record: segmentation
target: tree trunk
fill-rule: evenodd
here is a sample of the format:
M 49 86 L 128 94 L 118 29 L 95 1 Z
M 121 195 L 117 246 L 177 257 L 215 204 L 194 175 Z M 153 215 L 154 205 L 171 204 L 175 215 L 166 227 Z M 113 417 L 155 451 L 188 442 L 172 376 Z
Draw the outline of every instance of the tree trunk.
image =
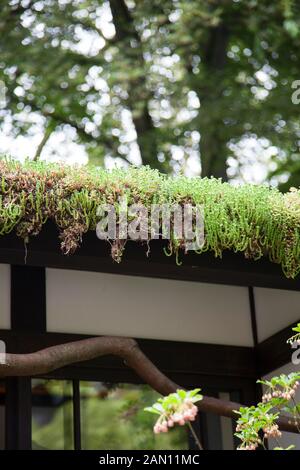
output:
M 226 125 L 220 117 L 224 114 L 218 111 L 221 105 L 223 99 L 224 85 L 224 74 L 227 62 L 227 50 L 229 38 L 229 31 L 225 23 L 221 22 L 218 26 L 211 28 L 206 42 L 199 44 L 199 54 L 201 58 L 200 69 L 200 78 L 196 77 L 192 71 L 192 53 L 182 59 L 186 61 L 186 68 L 188 75 L 189 85 L 197 94 L 201 104 L 199 111 L 199 115 L 195 118 L 195 123 L 201 135 L 200 146 L 201 170 L 201 177 L 208 177 L 212 176 L 223 179 L 223 181 L 227 181 L 227 174 L 226 155 L 227 151 L 226 144 L 226 139 L 224 129 Z
M 226 124 L 221 120 L 218 114 L 218 101 L 222 99 L 224 88 L 223 84 L 224 80 L 224 73 L 227 61 L 227 49 L 229 37 L 229 30 L 225 24 L 221 23 L 216 27 L 211 29 L 209 39 L 205 50 L 203 54 L 203 66 L 205 66 L 207 75 L 207 80 L 212 82 L 207 87 L 207 95 L 203 96 L 201 100 L 200 117 L 200 124 L 201 140 L 200 144 L 201 152 L 202 177 L 208 176 L 212 176 L 223 179 L 223 181 L 227 181 L 226 162 L 226 142 L 224 142 L 224 127 Z
M 44 133 L 44 134 L 37 148 L 36 152 L 34 156 L 33 161 L 35 161 L 39 160 L 42 152 L 52 133 L 54 129 L 53 128 L 55 127 L 51 120 L 47 123 L 46 122 L 46 127 Z
M 122 50 L 129 60 L 132 69 L 139 72 L 129 81 L 128 90 L 128 96 L 127 104 L 132 114 L 133 121 L 137 135 L 137 141 L 140 151 L 143 165 L 148 165 L 161 171 L 165 171 L 164 166 L 158 160 L 158 147 L 156 135 L 156 130 L 149 112 L 149 101 L 152 97 L 151 92 L 148 90 L 146 80 L 146 71 L 141 40 L 138 33 L 135 28 L 133 19 L 124 0 L 109 0 L 111 10 L 116 31 L 116 40 L 122 45 Z
M 201 136 L 200 146 L 201 150 L 201 177 L 209 177 L 222 178 L 223 182 L 228 180 L 227 174 L 226 155 L 226 146 L 222 141 L 219 136 L 212 131 L 203 129 Z

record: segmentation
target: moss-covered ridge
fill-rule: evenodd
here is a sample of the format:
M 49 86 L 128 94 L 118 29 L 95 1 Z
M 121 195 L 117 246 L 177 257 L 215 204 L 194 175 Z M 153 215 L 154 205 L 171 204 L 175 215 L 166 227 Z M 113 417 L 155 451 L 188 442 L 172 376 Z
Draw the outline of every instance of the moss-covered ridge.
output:
M 95 230 L 97 222 L 97 209 L 100 204 L 106 203 L 115 204 L 117 209 L 120 196 L 126 195 L 129 203 L 140 203 L 150 209 L 151 204 L 176 203 L 181 204 L 190 203 L 204 205 L 205 235 L 205 243 L 203 249 L 197 253 L 211 251 L 217 256 L 221 256 L 224 250 L 243 252 L 246 258 L 258 259 L 263 256 L 268 256 L 270 261 L 281 264 L 286 277 L 294 278 L 300 271 L 300 191 L 294 189 L 285 194 L 265 186 L 242 185 L 236 188 L 217 179 L 176 177 L 168 177 L 146 167 L 108 171 L 101 169 L 73 168 L 68 166 L 29 162 L 23 165 L 16 162 L 2 159 L 0 163 L 1 184 L 0 199 L 0 234 L 5 235 L 13 230 L 27 242 L 33 236 L 38 234 L 47 220 L 52 220 L 59 228 L 62 251 L 66 254 L 73 253 L 80 244 L 83 234 L 89 230 Z M 123 240 L 115 240 L 112 244 L 112 257 L 119 261 L 124 248 Z M 184 252 L 185 240 L 170 240 L 170 252 L 177 255 Z

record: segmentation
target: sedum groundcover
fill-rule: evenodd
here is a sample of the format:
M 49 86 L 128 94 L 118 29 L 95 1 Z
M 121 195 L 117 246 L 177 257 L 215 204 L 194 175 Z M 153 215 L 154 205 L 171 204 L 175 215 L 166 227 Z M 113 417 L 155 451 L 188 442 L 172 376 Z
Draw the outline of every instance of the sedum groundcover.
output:
M 211 252 L 219 258 L 224 250 L 244 253 L 246 258 L 258 259 L 265 255 L 272 262 L 280 264 L 285 275 L 290 278 L 296 277 L 300 270 L 300 191 L 292 187 L 288 193 L 282 194 L 275 188 L 247 184 L 234 186 L 213 178 L 190 178 L 182 176 L 167 176 L 147 167 L 120 169 L 109 171 L 100 168 L 80 167 L 27 161 L 23 164 L 3 157 L 0 161 L 1 188 L 0 193 L 0 234 L 4 235 L 13 231 L 27 243 L 32 236 L 38 235 L 45 223 L 50 220 L 58 226 L 62 252 L 71 255 L 80 245 L 83 234 L 90 230 L 95 230 L 98 221 L 97 210 L 100 204 L 113 204 L 118 214 L 120 196 L 126 196 L 129 204 L 141 204 L 150 210 L 152 204 L 203 205 L 205 239 L 203 247 L 196 253 Z M 174 254 L 178 263 L 178 256 L 182 251 L 180 258 L 183 263 L 187 240 L 172 238 L 169 242 L 169 249 L 166 255 Z M 126 246 L 126 240 L 110 240 L 112 258 L 120 262 Z

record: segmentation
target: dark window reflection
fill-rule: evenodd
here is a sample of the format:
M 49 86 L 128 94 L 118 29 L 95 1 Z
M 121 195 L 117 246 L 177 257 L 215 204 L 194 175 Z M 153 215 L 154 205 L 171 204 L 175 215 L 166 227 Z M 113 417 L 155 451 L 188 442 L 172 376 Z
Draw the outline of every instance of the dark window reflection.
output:
M 236 445 L 234 437 L 235 427 L 235 423 L 232 419 L 215 415 L 211 413 L 199 413 L 198 417 L 201 437 L 203 446 L 205 450 L 235 450 Z M 219 392 L 213 389 L 206 389 L 205 394 L 227 401 L 240 401 L 240 394 L 237 392 Z
M 63 381 L 35 379 L 32 382 L 32 449 L 43 449 L 64 450 L 73 449 L 73 415 L 72 392 L 72 384 L 68 381 Z

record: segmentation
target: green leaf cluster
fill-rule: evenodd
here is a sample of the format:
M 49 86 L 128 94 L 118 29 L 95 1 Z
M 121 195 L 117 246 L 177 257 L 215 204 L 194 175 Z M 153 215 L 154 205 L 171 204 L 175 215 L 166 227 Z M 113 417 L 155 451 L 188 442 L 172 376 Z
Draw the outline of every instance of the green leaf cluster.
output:
M 187 391 L 179 389 L 174 393 L 172 393 L 165 397 L 158 399 L 151 407 L 147 407 L 143 410 L 153 414 L 162 415 L 167 415 L 172 414 L 187 400 L 193 403 L 203 400 L 203 396 L 198 392 L 202 389 L 198 388 L 190 391 Z

